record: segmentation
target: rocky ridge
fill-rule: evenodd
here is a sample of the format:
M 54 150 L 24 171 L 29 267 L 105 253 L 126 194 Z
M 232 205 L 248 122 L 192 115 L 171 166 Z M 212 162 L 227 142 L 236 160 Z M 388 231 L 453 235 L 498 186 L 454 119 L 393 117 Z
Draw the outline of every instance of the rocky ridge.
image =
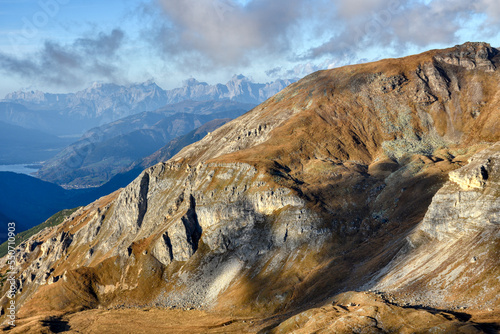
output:
M 495 292 L 496 248 L 487 245 L 497 243 L 497 180 L 498 124 L 498 87 L 500 82 L 497 51 L 485 43 L 470 43 L 447 50 L 435 50 L 421 55 L 318 72 L 299 81 L 235 121 L 228 123 L 167 161 L 145 170 L 132 184 L 76 212 L 63 225 L 40 233 L 18 247 L 16 255 L 22 274 L 18 299 L 24 318 L 32 312 L 76 311 L 87 308 L 142 305 L 205 308 L 256 314 L 271 314 L 315 304 L 344 290 L 363 288 L 395 292 L 401 298 L 413 290 L 429 305 L 433 304 L 499 307 Z M 471 292 L 466 283 L 454 279 L 465 275 L 474 281 L 471 264 L 473 257 L 486 260 Z M 490 204 L 491 210 L 479 210 L 479 217 L 491 220 L 486 226 L 476 220 L 477 203 Z M 446 176 L 455 169 L 451 178 L 473 188 L 465 191 Z M 493 65 L 470 67 L 470 61 L 479 63 L 478 58 Z M 470 246 L 476 255 L 463 257 L 465 246 Z M 440 207 L 446 207 L 451 217 L 441 215 Z M 450 56 L 458 57 L 458 62 L 447 61 Z

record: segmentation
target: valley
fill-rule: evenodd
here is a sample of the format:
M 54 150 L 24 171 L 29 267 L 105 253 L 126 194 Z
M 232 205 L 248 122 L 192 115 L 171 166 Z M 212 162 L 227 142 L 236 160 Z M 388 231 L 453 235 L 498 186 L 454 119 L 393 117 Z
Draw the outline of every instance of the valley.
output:
M 228 101 L 217 101 L 200 102 L 187 101 L 172 105 L 168 105 L 156 111 L 139 113 L 87 131 L 79 140 L 66 147 L 54 157 L 45 162 L 42 167 L 37 173 L 37 177 L 50 182 L 58 184 L 69 189 L 76 189 L 98 187 L 109 181 L 116 175 L 137 161 L 145 158 L 165 146 L 173 139 L 184 135 L 210 121 L 227 118 L 233 119 L 252 109 L 254 105 Z

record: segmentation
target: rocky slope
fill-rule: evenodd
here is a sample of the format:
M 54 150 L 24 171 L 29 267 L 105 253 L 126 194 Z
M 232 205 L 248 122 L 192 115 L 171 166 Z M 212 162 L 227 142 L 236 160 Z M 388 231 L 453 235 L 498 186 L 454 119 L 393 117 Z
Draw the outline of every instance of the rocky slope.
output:
M 43 231 L 18 247 L 16 257 L 20 273 L 18 300 L 20 318 L 79 311 L 85 309 L 151 306 L 194 308 L 258 317 L 277 315 L 264 330 L 288 331 L 308 325 L 302 332 L 324 329 L 351 332 L 361 323 L 360 330 L 373 333 L 413 329 L 404 326 L 405 318 L 427 323 L 413 330 L 434 332 L 440 328 L 466 332 L 488 330 L 462 317 L 418 312 L 417 307 L 463 308 L 495 312 L 498 308 L 498 158 L 500 78 L 498 50 L 482 43 L 468 43 L 445 50 L 434 50 L 420 55 L 318 72 L 304 78 L 246 114 L 216 130 L 170 159 L 146 170 L 128 186 L 77 211 L 60 226 Z M 307 309 L 320 306 L 341 291 L 369 288 L 391 296 L 389 301 L 351 296 L 353 306 L 321 312 L 312 311 L 300 319 L 284 321 Z M 332 320 L 320 323 L 327 311 Z M 305 319 L 317 320 L 313 327 Z
M 500 246 L 500 143 L 496 143 L 472 156 L 464 167 L 450 172 L 449 181 L 444 184 L 435 195 L 422 221 L 408 237 L 399 255 L 375 277 L 375 289 L 386 290 L 390 289 L 402 300 L 411 305 L 424 304 L 439 308 L 451 309 L 466 308 L 479 305 L 484 309 L 496 309 L 500 302 L 500 268 L 499 264 Z

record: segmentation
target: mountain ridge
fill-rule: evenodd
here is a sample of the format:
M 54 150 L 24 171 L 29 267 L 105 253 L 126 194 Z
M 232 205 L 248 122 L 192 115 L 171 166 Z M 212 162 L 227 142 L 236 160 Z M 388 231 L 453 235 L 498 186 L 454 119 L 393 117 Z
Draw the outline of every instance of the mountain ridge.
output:
M 110 122 L 133 114 L 139 111 L 153 111 L 166 105 L 181 102 L 186 100 L 201 101 L 216 100 L 214 101 L 229 100 L 244 103 L 258 104 L 281 90 L 294 80 L 277 80 L 273 82 L 262 84 L 253 82 L 241 75 L 236 75 L 225 84 L 218 84 L 212 85 L 192 79 L 186 81 L 183 87 L 168 90 L 164 90 L 152 81 L 124 86 L 108 83 L 95 83 L 91 86 L 75 93 L 59 94 L 44 93 L 40 91 L 19 91 L 7 94 L 1 102 L 19 103 L 30 109 L 39 110 L 53 110 L 82 118 L 99 118 L 101 122 Z
M 71 135 L 80 134 L 92 128 L 100 126 L 140 112 L 153 111 L 166 106 L 184 101 L 230 101 L 242 103 L 259 104 L 296 80 L 278 80 L 264 84 L 255 83 L 242 75 L 236 75 L 225 84 L 218 84 L 212 85 L 192 79 L 185 81 L 184 86 L 165 91 L 152 81 L 124 86 L 107 83 L 95 83 L 91 86 L 75 93 L 59 94 L 44 93 L 40 91 L 20 91 L 7 94 L 4 100 L 0 100 L 0 121 L 29 128 L 35 128 L 56 135 Z
M 454 215 L 474 214 L 462 198 L 471 198 L 478 203 L 487 201 L 494 214 L 500 205 L 496 185 L 499 179 L 498 160 L 500 82 L 499 51 L 484 43 L 468 43 L 448 49 L 430 51 L 419 55 L 317 72 L 304 78 L 237 119 L 227 123 L 169 159 L 145 170 L 128 186 L 78 210 L 59 227 L 43 231 L 18 247 L 17 258 L 22 268 L 19 317 L 27 319 L 34 313 L 47 314 L 124 306 L 195 308 L 263 319 L 269 326 L 262 330 L 281 332 L 313 325 L 341 333 L 357 331 L 387 332 L 394 329 L 396 318 L 410 314 L 423 316 L 422 327 L 432 319 L 432 326 L 418 330 L 430 332 L 438 330 L 484 332 L 467 314 L 463 317 L 448 315 L 459 307 L 493 314 L 499 310 L 499 286 L 490 284 L 499 274 L 498 237 L 500 223 L 495 215 L 473 226 L 467 221 L 455 239 L 439 238 L 439 230 L 460 228 L 460 220 L 442 221 L 438 210 L 441 206 Z M 401 293 L 392 305 L 366 291 L 372 288 L 390 294 Z M 466 251 L 471 239 L 475 241 L 476 263 Z M 478 257 L 487 269 L 472 277 Z M 338 295 L 348 290 L 365 290 L 366 294 Z M 322 313 L 328 313 L 331 321 L 321 324 Z M 424 265 L 412 256 L 424 253 Z M 439 249 L 448 250 L 441 256 L 431 256 Z M 420 309 L 438 305 L 442 311 Z M 481 185 L 468 189 L 456 188 L 461 185 Z M 313 310 L 331 299 L 320 311 Z M 455 197 L 447 195 L 451 188 Z

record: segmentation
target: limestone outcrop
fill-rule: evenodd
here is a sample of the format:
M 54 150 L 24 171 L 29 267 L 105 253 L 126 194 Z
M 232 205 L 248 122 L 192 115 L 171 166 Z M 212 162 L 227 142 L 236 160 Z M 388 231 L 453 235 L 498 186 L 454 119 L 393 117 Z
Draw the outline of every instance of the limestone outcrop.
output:
M 371 282 L 376 282 L 372 288 L 380 290 L 396 292 L 399 298 L 410 305 L 422 304 L 447 309 L 473 307 L 483 309 L 492 309 L 498 304 L 500 289 L 498 282 L 500 275 L 500 266 L 498 252 L 500 237 L 500 142 L 485 148 L 471 157 L 466 165 L 450 173 L 450 180 L 444 184 L 434 196 L 423 220 L 406 239 L 406 244 L 399 253 Z
M 490 60 L 490 59 L 499 52 L 488 44 L 478 43 L 470 43 L 470 42 L 458 46 L 453 50 L 447 54 L 436 56 L 436 60 L 445 62 L 452 65 L 461 66 L 469 70 L 480 68 L 485 71 L 492 72 L 497 68 Z
M 439 240 L 460 238 L 462 235 L 480 231 L 489 226 L 500 226 L 500 143 L 496 143 L 470 158 L 467 165 L 449 173 L 449 181 L 436 193 L 420 226 L 420 230 Z

